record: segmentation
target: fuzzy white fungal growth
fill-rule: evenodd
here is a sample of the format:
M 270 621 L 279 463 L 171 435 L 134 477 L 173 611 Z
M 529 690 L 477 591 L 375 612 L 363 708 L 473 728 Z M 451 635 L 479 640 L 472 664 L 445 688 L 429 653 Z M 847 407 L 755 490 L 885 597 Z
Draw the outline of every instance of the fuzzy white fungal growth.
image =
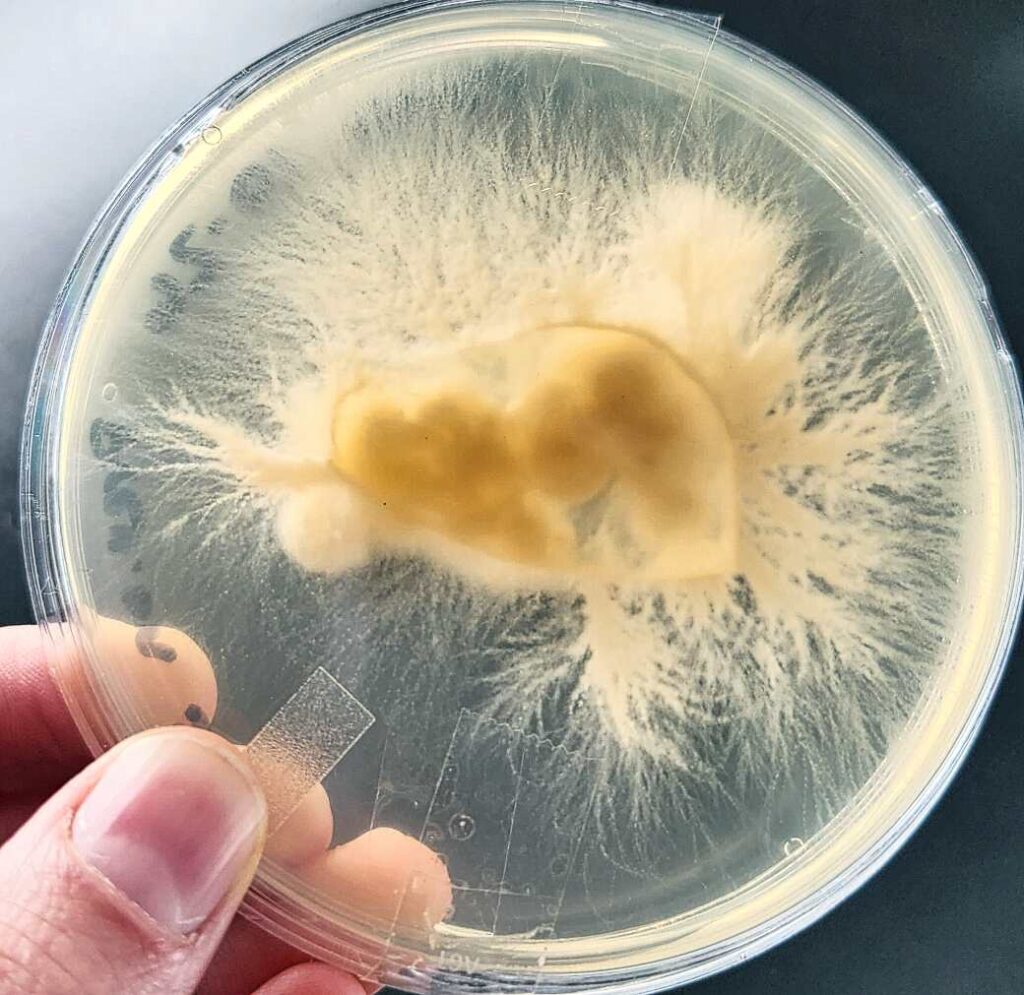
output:
M 164 338 L 167 355 L 192 349 L 192 373 L 138 422 L 179 494 L 217 496 L 199 503 L 189 527 L 210 535 L 218 528 L 255 548 L 253 521 L 274 524 L 250 570 L 278 547 L 304 570 L 331 575 L 377 633 L 368 644 L 396 673 L 363 676 L 384 715 L 400 725 L 444 696 L 591 757 L 607 790 L 597 812 L 609 835 L 652 834 L 667 812 L 708 807 L 713 796 L 769 783 L 783 771 L 814 779 L 816 803 L 827 815 L 872 771 L 911 709 L 937 657 L 957 559 L 963 486 L 950 395 L 924 329 L 880 247 L 830 257 L 815 244 L 817 223 L 780 153 L 738 141 L 714 115 L 695 113 L 683 154 L 673 163 L 678 138 L 653 119 L 611 103 L 598 116 L 578 93 L 542 101 L 533 82 L 506 68 L 501 83 L 518 98 L 516 120 L 473 94 L 501 90 L 483 71 L 462 67 L 403 92 L 375 97 L 330 129 L 318 114 L 271 139 L 271 150 L 240 175 L 223 230 L 186 239 L 210 268 L 209 286 Z M 737 532 L 726 570 L 690 571 L 652 577 L 624 563 L 619 576 L 587 573 L 579 556 L 563 571 L 541 557 L 521 559 L 394 509 L 332 465 L 332 418 L 338 398 L 366 383 L 413 395 L 454 383 L 503 411 L 516 404 L 516 354 L 502 345 L 566 325 L 632 330 L 684 365 L 718 412 L 732 448 Z M 311 597 L 328 612 L 333 585 L 318 583 Z M 595 530 L 616 525 L 598 509 Z

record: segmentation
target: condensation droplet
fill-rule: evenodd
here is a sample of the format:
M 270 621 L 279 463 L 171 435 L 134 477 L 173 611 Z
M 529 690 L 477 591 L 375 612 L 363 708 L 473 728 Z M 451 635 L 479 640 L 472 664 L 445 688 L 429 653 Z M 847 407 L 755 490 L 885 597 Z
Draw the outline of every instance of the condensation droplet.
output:
M 451 817 L 448 827 L 450 836 L 455 840 L 462 841 L 467 840 L 472 837 L 475 832 L 475 820 L 467 814 L 463 813 L 457 813 Z
M 203 142 L 209 145 L 216 145 L 222 140 L 223 135 L 220 129 L 215 124 L 202 129 L 201 135 Z
M 118 391 L 116 384 L 112 382 L 107 382 L 103 387 L 101 391 L 101 396 L 105 401 L 110 402 L 116 398 Z
M 783 847 L 785 856 L 789 857 L 792 856 L 805 846 L 803 838 L 793 836 L 785 842 Z

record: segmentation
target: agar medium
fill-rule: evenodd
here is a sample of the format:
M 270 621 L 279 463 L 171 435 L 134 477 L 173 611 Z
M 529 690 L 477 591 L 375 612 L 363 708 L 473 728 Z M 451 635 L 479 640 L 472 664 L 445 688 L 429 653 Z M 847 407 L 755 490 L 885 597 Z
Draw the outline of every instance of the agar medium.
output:
M 247 751 L 271 798 L 272 842 L 245 909 L 268 929 L 311 953 L 412 991 L 649 991 L 709 974 L 780 940 L 839 901 L 907 838 L 954 772 L 999 678 L 1019 605 L 1020 391 L 979 276 L 935 201 L 873 133 L 813 83 L 705 19 L 625 3 L 417 3 L 343 22 L 292 43 L 226 84 L 165 135 L 114 197 L 85 244 L 51 320 L 26 421 L 26 532 L 37 613 L 75 638 L 80 652 L 59 676 L 84 733 L 97 750 L 148 725 L 182 722 L 211 728 Z

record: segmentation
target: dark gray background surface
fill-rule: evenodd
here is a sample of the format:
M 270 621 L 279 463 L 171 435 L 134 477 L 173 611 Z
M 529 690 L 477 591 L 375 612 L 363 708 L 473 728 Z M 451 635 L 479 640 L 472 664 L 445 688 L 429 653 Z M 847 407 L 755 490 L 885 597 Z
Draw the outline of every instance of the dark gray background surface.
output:
M 160 131 L 234 70 L 296 35 L 371 4 L 340 0 L 60 0 L 30 3 L 0 0 L 0 509 L 0 624 L 31 621 L 17 531 L 17 450 L 31 361 L 49 305 L 91 219 L 131 164 Z M 945 204 L 987 276 L 1007 337 L 1018 356 L 1024 351 L 1024 8 L 1020 0 L 721 0 L 706 12 L 724 14 L 724 27 L 771 50 L 830 87 L 889 139 Z M 775 951 L 687 991 L 700 995 L 763 993 L 858 995 L 1019 995 L 1024 992 L 1024 848 L 1019 841 L 1024 822 L 1024 675 L 1018 648 L 979 740 L 956 782 L 925 825 L 883 872 L 826 919 Z

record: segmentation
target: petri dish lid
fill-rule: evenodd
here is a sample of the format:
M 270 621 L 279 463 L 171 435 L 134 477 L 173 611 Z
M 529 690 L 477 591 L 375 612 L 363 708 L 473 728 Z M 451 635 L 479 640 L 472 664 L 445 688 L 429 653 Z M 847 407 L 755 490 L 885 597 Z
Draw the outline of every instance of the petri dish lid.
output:
M 621 3 L 513 2 L 412 4 L 345 21 L 295 41 L 235 77 L 166 132 L 113 197 L 84 244 L 50 320 L 25 419 L 24 530 L 36 613 L 79 647 L 57 674 L 85 737 L 97 751 L 152 724 L 208 726 L 245 749 L 266 783 L 275 831 L 244 911 L 271 931 L 313 954 L 411 991 L 648 991 L 708 975 L 779 941 L 825 912 L 880 866 L 934 805 L 974 736 L 1003 666 L 1019 608 L 1021 392 L 982 281 L 936 200 L 865 124 L 814 83 L 705 18 Z

